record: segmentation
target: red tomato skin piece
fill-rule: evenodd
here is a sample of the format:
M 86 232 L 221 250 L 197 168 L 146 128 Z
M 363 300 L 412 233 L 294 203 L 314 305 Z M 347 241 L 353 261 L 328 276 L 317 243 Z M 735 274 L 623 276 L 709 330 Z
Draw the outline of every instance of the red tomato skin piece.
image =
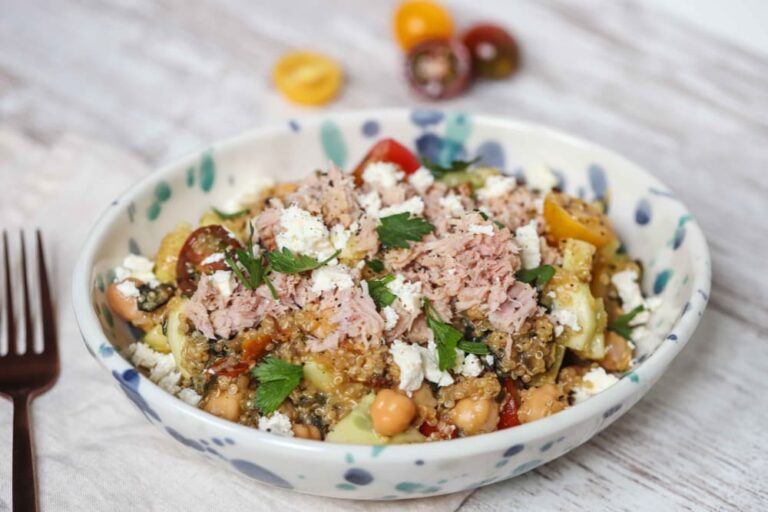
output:
M 362 183 L 362 174 L 368 164 L 375 162 L 388 162 L 398 165 L 404 173 L 411 174 L 417 170 L 421 165 L 417 156 L 407 148 L 394 139 L 390 138 L 385 138 L 377 142 L 355 168 L 352 174 L 355 178 L 356 185 L 360 186 Z

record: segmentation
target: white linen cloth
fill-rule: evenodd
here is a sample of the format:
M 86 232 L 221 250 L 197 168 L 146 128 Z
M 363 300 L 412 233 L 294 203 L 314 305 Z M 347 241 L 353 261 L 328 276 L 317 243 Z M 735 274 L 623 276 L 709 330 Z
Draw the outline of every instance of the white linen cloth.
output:
M 36 444 L 38 480 L 42 511 L 165 511 L 178 510 L 253 511 L 264 510 L 313 512 L 355 510 L 446 511 L 457 509 L 470 492 L 434 498 L 395 502 L 357 502 L 307 496 L 266 486 L 218 467 L 164 436 L 131 405 L 106 372 L 87 354 L 75 321 L 71 301 L 71 273 L 82 243 L 97 216 L 131 183 L 151 171 L 146 165 L 122 150 L 69 134 L 47 147 L 19 133 L 0 127 L 0 229 L 11 229 L 15 240 L 17 227 L 43 229 L 56 300 L 62 369 L 60 379 L 54 388 L 33 402 L 33 434 Z M 0 398 L 0 511 L 11 510 L 11 403 Z

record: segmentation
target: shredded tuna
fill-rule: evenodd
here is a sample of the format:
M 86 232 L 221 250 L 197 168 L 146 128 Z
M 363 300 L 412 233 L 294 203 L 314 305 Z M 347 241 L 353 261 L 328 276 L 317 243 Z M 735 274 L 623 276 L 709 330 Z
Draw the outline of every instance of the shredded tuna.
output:
M 341 223 L 346 229 L 359 218 L 361 212 L 356 200 L 351 176 L 343 173 L 337 166 L 331 164 L 327 173 L 318 172 L 301 182 L 299 188 L 287 198 L 288 204 L 294 204 L 314 214 L 321 214 L 326 224 L 330 226 Z
M 383 338 L 384 320 L 380 315 L 363 281 L 360 286 L 323 294 L 320 304 L 320 310 L 331 310 L 330 320 L 337 325 L 337 329 L 329 336 L 322 340 L 311 340 L 309 347 L 315 351 L 320 351 L 338 347 L 340 341 L 347 340 L 361 342 L 366 345 L 378 345 Z
M 259 214 L 254 223 L 255 231 L 258 235 L 260 241 L 269 250 L 274 250 L 276 246 L 275 238 L 280 229 L 280 219 L 282 208 L 276 205 L 267 208 Z
M 499 308 L 489 314 L 489 320 L 495 329 L 506 332 L 516 332 L 527 318 L 536 312 L 538 307 L 535 289 L 529 285 L 518 281 L 509 290 L 507 294 L 507 300 L 502 303 Z

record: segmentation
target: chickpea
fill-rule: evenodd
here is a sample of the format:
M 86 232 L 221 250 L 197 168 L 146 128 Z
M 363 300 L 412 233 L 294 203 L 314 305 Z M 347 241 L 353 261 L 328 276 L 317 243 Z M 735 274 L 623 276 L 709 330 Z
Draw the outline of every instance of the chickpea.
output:
M 321 440 L 322 438 L 320 430 L 314 425 L 295 424 L 291 427 L 295 437 L 306 439 Z
M 630 366 L 632 357 L 632 351 L 628 342 L 621 336 L 611 331 L 607 331 L 605 337 L 606 349 L 606 355 L 599 363 L 606 371 L 613 372 L 619 372 L 628 370 Z
M 540 387 L 521 391 L 520 395 L 521 399 L 521 405 L 518 413 L 518 417 L 521 423 L 531 422 L 553 414 L 562 410 L 566 407 L 566 403 L 559 387 L 554 384 L 547 384 Z
M 232 421 L 237 421 L 241 414 L 241 393 L 231 393 L 226 389 L 217 389 L 208 396 L 202 408 L 206 411 L 222 418 Z
M 137 298 L 123 295 L 118 288 L 118 283 L 111 283 L 106 291 L 106 301 L 111 311 L 124 320 L 129 321 L 137 320 L 142 314 L 138 309 Z M 137 281 L 134 281 L 137 287 L 141 284 Z
M 386 436 L 392 436 L 400 433 L 406 430 L 416 415 L 416 407 L 413 401 L 405 395 L 389 389 L 382 389 L 377 394 L 371 407 L 371 413 L 374 429 L 380 434 Z
M 495 401 L 485 398 L 481 399 L 465 398 L 458 401 L 449 414 L 451 421 L 467 435 L 472 435 L 496 430 L 499 417 L 498 405 Z

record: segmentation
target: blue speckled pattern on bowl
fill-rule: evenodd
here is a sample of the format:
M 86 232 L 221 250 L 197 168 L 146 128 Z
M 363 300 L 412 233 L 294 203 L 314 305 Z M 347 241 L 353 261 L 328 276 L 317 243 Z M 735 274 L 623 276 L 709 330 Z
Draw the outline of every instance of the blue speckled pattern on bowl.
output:
M 215 144 L 152 173 L 112 203 L 91 232 L 75 270 L 73 290 L 76 313 L 89 352 L 108 369 L 127 396 L 150 422 L 183 446 L 259 482 L 301 492 L 344 498 L 392 500 L 442 494 L 477 487 L 520 475 L 579 446 L 626 412 L 657 380 L 690 337 L 706 305 L 710 284 L 710 264 L 705 238 L 687 209 L 662 183 L 624 158 L 590 143 L 540 126 L 497 118 L 436 110 L 376 110 L 289 121 L 280 126 L 252 132 Z M 549 165 L 566 191 L 586 198 L 607 198 L 610 202 L 609 215 L 630 253 L 641 260 L 645 270 L 644 289 L 663 298 L 649 325 L 659 347 L 638 346 L 640 364 L 609 389 L 586 402 L 538 422 L 487 435 L 429 444 L 390 446 L 354 446 L 282 438 L 222 420 L 186 404 L 158 388 L 121 357 L 118 351 L 136 338 L 137 332 L 112 316 L 104 303 L 104 288 L 114 278 L 112 270 L 128 252 L 151 256 L 163 235 L 181 220 L 195 222 L 210 205 L 219 205 L 244 190 L 259 176 L 271 176 L 281 181 L 299 178 L 331 161 L 349 170 L 381 137 L 394 137 L 430 159 L 443 163 L 480 156 L 484 163 L 502 168 L 506 173 L 523 177 L 532 166 Z

